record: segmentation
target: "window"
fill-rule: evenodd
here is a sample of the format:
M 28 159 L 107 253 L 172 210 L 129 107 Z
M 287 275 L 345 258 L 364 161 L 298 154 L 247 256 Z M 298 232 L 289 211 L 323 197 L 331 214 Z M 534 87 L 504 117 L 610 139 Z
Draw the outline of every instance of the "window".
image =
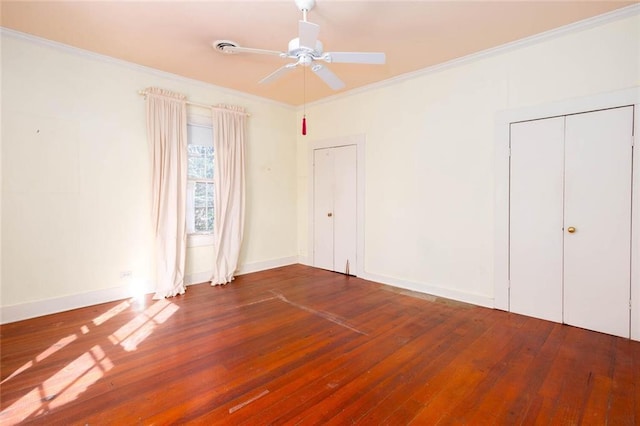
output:
M 187 200 L 186 212 L 187 220 L 187 232 L 189 236 L 188 246 L 209 245 L 213 244 L 214 204 L 214 160 L 213 131 L 211 125 L 191 122 L 187 125 L 188 137 L 188 161 Z

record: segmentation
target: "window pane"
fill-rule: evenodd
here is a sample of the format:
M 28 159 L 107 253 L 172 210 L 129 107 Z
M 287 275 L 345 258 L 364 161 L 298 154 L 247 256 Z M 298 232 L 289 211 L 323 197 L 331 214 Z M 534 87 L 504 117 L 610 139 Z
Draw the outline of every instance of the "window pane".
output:
M 207 218 L 207 207 L 197 207 L 193 210 L 195 210 L 195 232 L 205 232 L 209 231 L 208 227 Z
M 205 177 L 208 179 L 213 179 L 214 175 L 214 168 L 213 155 L 206 157 L 205 168 Z
M 188 177 L 191 179 L 213 179 L 213 172 L 214 168 L 213 161 L 213 147 L 189 144 L 188 147 Z
M 188 162 L 188 177 L 194 179 L 205 178 L 206 168 L 206 162 L 205 158 L 201 157 L 189 157 Z
M 214 175 L 214 148 L 209 142 L 203 143 L 204 139 L 192 138 L 199 135 L 200 129 L 194 127 L 190 129 L 190 142 L 196 142 L 188 144 L 187 148 L 188 160 L 188 177 L 191 181 L 189 184 L 192 189 L 188 199 L 188 206 L 187 211 L 190 216 L 187 221 L 189 225 L 189 232 L 205 233 L 209 233 L 213 231 L 214 216 L 214 187 L 212 182 L 197 182 L 197 180 L 213 179 Z M 210 127 L 207 131 L 211 132 Z
M 207 207 L 207 195 L 206 191 L 207 183 L 196 182 L 195 186 L 194 199 L 194 207 Z
M 198 158 L 196 157 L 188 157 L 188 178 L 198 178 L 197 174 Z
M 207 213 L 207 231 L 211 232 L 213 231 L 214 213 L 213 208 L 208 208 Z
M 212 183 L 207 183 L 206 186 L 206 206 L 209 207 L 213 208 L 214 204 L 214 184 Z

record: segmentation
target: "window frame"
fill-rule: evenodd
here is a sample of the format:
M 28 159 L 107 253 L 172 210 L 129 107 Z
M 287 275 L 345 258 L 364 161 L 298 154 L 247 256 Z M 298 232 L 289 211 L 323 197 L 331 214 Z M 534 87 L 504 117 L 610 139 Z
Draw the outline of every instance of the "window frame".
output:
M 191 232 L 191 234 L 187 228 L 187 247 L 214 246 L 214 237 L 213 232 Z M 196 126 L 212 128 L 213 127 L 212 118 L 208 116 L 190 113 L 187 116 L 187 126 Z M 186 216 L 190 213 L 192 214 L 195 209 L 192 196 L 189 190 L 189 186 L 193 183 L 200 182 L 213 183 L 215 187 L 215 179 L 189 179 L 187 176 L 187 185 L 185 189 L 187 195 Z M 189 202 L 191 202 L 193 211 L 189 209 Z M 185 220 L 192 220 L 188 217 L 185 217 Z M 214 224 L 215 222 L 215 214 L 214 216 Z M 214 152 L 214 159 L 215 157 L 215 150 Z M 186 142 L 189 144 L 189 140 Z

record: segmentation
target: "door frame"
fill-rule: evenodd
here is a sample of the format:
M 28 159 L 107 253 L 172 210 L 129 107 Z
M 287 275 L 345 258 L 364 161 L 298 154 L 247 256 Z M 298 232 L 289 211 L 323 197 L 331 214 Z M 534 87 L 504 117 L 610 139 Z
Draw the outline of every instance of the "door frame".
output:
M 494 195 L 494 308 L 509 311 L 509 209 L 510 127 L 511 123 L 566 115 L 625 106 L 634 105 L 634 121 L 633 125 L 635 158 L 633 162 L 632 177 L 631 282 L 631 339 L 640 341 L 640 157 L 638 148 L 640 137 L 640 85 L 633 88 L 535 106 L 501 111 L 496 116 L 495 125 L 494 164 L 495 168 Z
M 314 257 L 314 217 L 313 219 L 315 193 L 314 192 L 314 181 L 315 177 L 314 168 L 314 153 L 315 149 L 335 148 L 352 145 L 356 145 L 356 161 L 357 183 L 356 216 L 357 226 L 356 233 L 357 237 L 356 246 L 356 268 L 355 275 L 361 277 L 364 275 L 364 203 L 365 177 L 365 134 L 358 134 L 349 136 L 334 138 L 323 140 L 316 140 L 309 143 L 308 148 L 308 247 L 309 262 L 312 267 L 315 264 Z

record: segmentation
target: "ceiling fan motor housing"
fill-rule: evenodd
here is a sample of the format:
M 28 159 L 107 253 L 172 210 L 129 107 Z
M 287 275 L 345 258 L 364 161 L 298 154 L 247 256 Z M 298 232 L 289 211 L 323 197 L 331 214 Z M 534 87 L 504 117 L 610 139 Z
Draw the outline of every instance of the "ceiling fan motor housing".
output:
M 303 19 L 298 22 L 298 37 L 289 41 L 288 48 L 286 52 L 244 47 L 240 47 L 235 42 L 228 40 L 219 40 L 214 42 L 214 47 L 222 53 L 252 53 L 276 55 L 282 58 L 296 60 L 279 68 L 261 80 L 260 84 L 269 83 L 298 67 L 310 68 L 321 80 L 334 90 L 339 90 L 345 87 L 345 83 L 326 66 L 315 61 L 323 61 L 329 63 L 378 64 L 385 64 L 385 54 L 380 52 L 330 52 L 324 53 L 322 44 L 318 39 L 320 29 L 319 25 L 307 21 L 307 14 L 315 5 L 315 0 L 295 0 L 297 7 L 302 11 Z
M 294 38 L 289 42 L 288 47 L 288 51 L 289 57 L 295 58 L 299 58 L 303 55 L 312 56 L 310 57 L 318 58 L 322 56 L 323 50 L 323 45 L 318 39 L 316 42 L 314 51 L 307 47 L 300 46 L 300 42 L 299 38 Z

